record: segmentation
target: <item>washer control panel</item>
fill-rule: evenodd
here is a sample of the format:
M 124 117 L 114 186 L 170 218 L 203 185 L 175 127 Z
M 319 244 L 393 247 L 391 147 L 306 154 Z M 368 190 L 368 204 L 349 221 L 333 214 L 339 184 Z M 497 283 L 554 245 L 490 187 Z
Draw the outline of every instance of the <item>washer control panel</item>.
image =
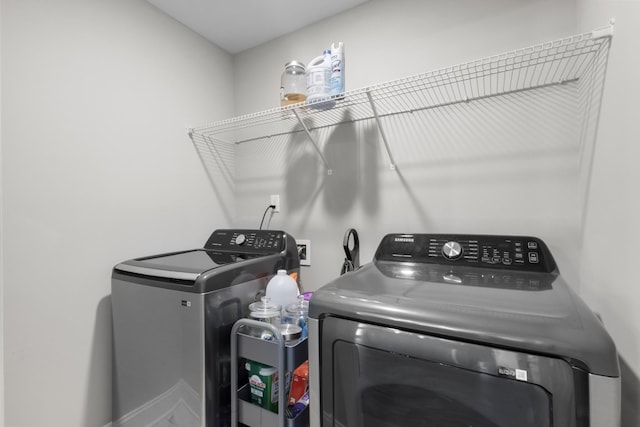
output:
M 536 237 L 522 236 L 486 235 L 440 234 L 391 234 L 384 237 L 379 246 L 375 256 L 376 260 L 415 262 L 507 269 L 513 269 L 526 271 L 549 272 L 556 270 L 556 265 L 545 243 Z
M 281 252 L 285 247 L 286 235 L 283 231 L 267 230 L 250 230 L 230 229 L 228 230 L 216 230 L 209 238 L 205 245 L 205 249 L 225 250 L 248 253 Z

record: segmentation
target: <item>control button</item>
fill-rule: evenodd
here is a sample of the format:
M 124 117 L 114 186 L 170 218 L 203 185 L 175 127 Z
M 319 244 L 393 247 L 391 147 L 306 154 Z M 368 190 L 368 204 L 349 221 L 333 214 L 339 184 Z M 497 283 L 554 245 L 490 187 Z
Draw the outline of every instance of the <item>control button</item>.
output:
M 501 258 L 498 256 L 494 256 L 492 259 L 493 263 L 499 263 L 501 262 Z
M 537 249 L 538 247 L 537 242 L 533 241 L 529 241 L 528 244 L 528 248 L 531 249 Z
M 246 241 L 246 237 L 244 234 L 240 234 L 236 237 L 235 242 L 235 244 L 239 246 L 243 245 Z
M 503 264 L 506 265 L 511 265 L 512 263 L 512 259 L 510 258 L 503 258 L 502 261 Z
M 517 259 L 521 259 L 523 258 L 523 254 L 519 252 L 515 253 L 515 258 Z
M 529 262 L 532 263 L 536 264 L 539 263 L 538 253 L 536 252 L 529 252 L 528 254 Z
M 449 241 L 443 245 L 442 249 L 442 253 L 445 258 L 453 260 L 458 259 L 462 254 L 463 250 L 461 245 L 457 242 L 453 241 Z

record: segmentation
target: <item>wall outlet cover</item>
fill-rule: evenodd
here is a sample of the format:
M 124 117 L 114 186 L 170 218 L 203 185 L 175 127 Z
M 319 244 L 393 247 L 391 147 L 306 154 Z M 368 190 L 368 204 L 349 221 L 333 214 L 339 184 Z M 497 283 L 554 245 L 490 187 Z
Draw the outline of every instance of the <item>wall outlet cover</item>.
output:
M 297 248 L 301 266 L 311 266 L 311 257 L 310 240 L 302 240 L 296 239 Z
M 280 212 L 280 199 L 279 195 L 271 195 L 270 198 L 270 205 L 271 205 L 275 206 L 273 210 L 275 212 Z

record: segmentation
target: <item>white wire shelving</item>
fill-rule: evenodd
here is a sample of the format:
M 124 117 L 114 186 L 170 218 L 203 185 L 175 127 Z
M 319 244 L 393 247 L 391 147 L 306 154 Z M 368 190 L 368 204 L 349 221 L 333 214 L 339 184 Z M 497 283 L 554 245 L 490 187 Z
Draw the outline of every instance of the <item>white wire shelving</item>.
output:
M 513 93 L 569 83 L 591 76 L 595 68 L 604 61 L 605 66 L 613 33 L 613 25 L 593 31 L 540 44 L 392 81 L 346 92 L 334 98 L 335 106 L 323 110 L 320 103 L 307 102 L 276 108 L 224 120 L 189 129 L 189 135 L 196 146 L 215 144 L 240 144 L 300 132 L 306 133 L 325 165 L 328 175 L 333 173 L 314 136 L 314 131 L 348 122 L 375 120 L 389 158 L 391 170 L 396 168 L 391 148 L 384 130 L 383 118 Z

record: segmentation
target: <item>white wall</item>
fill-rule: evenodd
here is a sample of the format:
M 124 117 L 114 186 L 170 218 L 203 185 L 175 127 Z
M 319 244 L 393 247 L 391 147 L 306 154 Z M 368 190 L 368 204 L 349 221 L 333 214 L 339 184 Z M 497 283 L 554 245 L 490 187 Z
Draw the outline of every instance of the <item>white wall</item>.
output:
M 410 119 L 385 120 L 387 135 L 399 170 L 391 172 L 378 132 L 369 122 L 318 133 L 318 138 L 333 169 L 333 176 L 327 176 L 308 142 L 300 137 L 239 145 L 237 166 L 238 226 L 256 225 L 272 194 L 281 194 L 283 211 L 272 218 L 271 227 L 288 229 L 297 239 L 311 239 L 312 265 L 301 273 L 304 287 L 312 291 L 338 274 L 343 260 L 342 237 L 347 228 L 355 227 L 360 233 L 362 247 L 361 262 L 369 261 L 385 232 L 457 232 L 535 234 L 547 241 L 559 259 L 563 273 L 578 288 L 577 280 L 581 229 L 577 155 L 579 127 L 576 111 L 558 111 L 553 102 L 564 103 L 554 92 L 539 92 L 512 98 L 501 98 L 431 111 Z M 336 40 L 345 42 L 347 89 L 353 89 L 432 70 L 576 34 L 575 1 L 458 1 L 454 7 L 451 2 L 406 0 L 394 1 L 372 0 L 345 13 L 235 56 L 237 114 L 277 106 L 279 77 L 285 62 L 293 58 L 307 62 Z
M 257 47 L 235 55 L 237 115 L 279 106 L 279 87 L 280 75 L 287 61 L 294 59 L 307 63 L 335 41 L 345 41 L 347 56 L 347 91 L 460 63 L 571 34 L 575 31 L 575 0 L 553 0 L 486 0 L 481 2 L 470 0 L 458 0 L 454 2 L 443 0 L 370 0 L 339 15 Z
M 185 130 L 188 126 L 233 115 L 232 64 L 230 56 L 141 0 L 4 0 L 2 4 L 2 227 L 5 402 L 7 427 L 97 427 L 111 422 L 111 357 L 110 270 L 117 262 L 137 256 L 202 245 L 213 228 L 230 226 L 230 220 L 218 206 L 231 203 L 213 190 Z
M 557 101 L 566 101 L 552 93 L 529 94 L 521 103 L 504 99 L 504 108 L 476 101 L 469 109 L 446 109 L 421 117 L 419 126 L 410 120 L 389 122 L 388 135 L 400 171 L 389 171 L 377 132 L 364 124 L 343 126 L 334 132 L 317 132 L 325 153 L 332 165 L 335 175 L 328 177 L 307 141 L 301 137 L 241 145 L 238 149 L 238 225 L 254 224 L 268 202 L 268 195 L 280 193 L 284 210 L 272 218 L 271 227 L 288 229 L 297 238 L 312 240 L 312 267 L 303 269 L 302 278 L 306 290 L 313 290 L 337 275 L 342 261 L 342 235 L 349 226 L 360 230 L 363 262 L 369 261 L 383 233 L 400 231 L 516 233 L 536 234 L 547 242 L 559 262 L 561 272 L 602 318 L 619 347 L 623 377 L 623 427 L 640 426 L 640 322 L 637 307 L 640 297 L 633 268 L 640 234 L 637 163 L 639 74 L 640 1 L 542 1 L 526 2 L 488 1 L 428 2 L 407 0 L 391 2 L 373 0 L 346 13 L 236 56 L 238 114 L 277 106 L 278 77 L 288 59 L 309 60 L 334 41 L 345 41 L 347 61 L 347 87 L 353 89 L 602 27 L 614 16 L 617 22 L 611 50 L 587 204 L 579 196 L 587 182 L 576 164 L 576 111 L 553 107 Z M 512 117 L 515 108 L 524 110 L 524 116 Z
M 0 137 L 2 202 L 2 274 L 6 427 L 102 426 L 110 420 L 110 268 L 121 259 L 200 244 L 211 229 L 228 225 L 256 227 L 272 193 L 282 195 L 283 212 L 272 217 L 270 225 L 312 241 L 312 268 L 303 268 L 303 284 L 311 291 L 337 275 L 343 259 L 341 244 L 345 228 L 356 227 L 361 235 L 363 262 L 369 261 L 383 233 L 399 231 L 529 233 L 545 238 L 559 259 L 561 271 L 600 314 L 618 344 L 627 373 L 626 391 L 627 407 L 640 407 L 638 388 L 640 325 L 632 306 L 639 296 L 633 284 L 633 237 L 638 236 L 638 207 L 633 186 L 638 181 L 633 136 L 638 134 L 633 99 L 638 99 L 636 46 L 640 21 L 636 1 L 513 0 L 462 1 L 373 0 L 348 12 L 231 58 L 141 1 L 59 0 L 3 0 L 1 22 L 2 127 Z M 292 58 L 307 61 L 333 41 L 344 41 L 347 49 L 347 86 L 352 89 L 478 58 L 604 26 L 612 15 L 617 18 L 584 235 L 579 223 L 581 204 L 576 192 L 575 139 L 563 133 L 546 133 L 533 128 L 522 144 L 510 145 L 519 126 L 527 125 L 527 102 L 543 102 L 536 96 L 503 104 L 480 103 L 463 110 L 443 109 L 422 119 L 423 126 L 413 130 L 406 121 L 390 122 L 389 134 L 399 171 L 389 171 L 377 132 L 367 125 L 345 126 L 320 138 L 335 172 L 328 178 L 305 140 L 277 140 L 267 144 L 246 144 L 238 149 L 236 216 L 225 192 L 207 177 L 183 128 L 278 105 L 278 81 L 284 63 Z M 512 125 L 496 119 L 514 106 L 521 108 Z M 622 246 L 621 254 L 596 249 L 608 246 L 614 234 Z M 640 425 L 636 412 L 626 411 L 625 426 Z M 487 124 L 483 133 L 471 133 L 473 120 Z M 531 141 L 550 136 L 550 144 L 534 145 Z M 553 121 L 557 111 L 549 110 L 544 119 Z M 485 153 L 476 149 L 496 141 Z M 473 201 L 473 211 L 465 210 L 465 201 Z M 568 132 L 577 125 L 569 120 Z
M 2 227 L 3 225 L 3 209 L 2 205 L 3 201 L 2 192 L 3 185 L 2 178 L 2 119 L 2 102 L 0 102 L 0 426 L 4 426 L 4 344 L 4 314 L 3 279 L 3 240 L 2 236 L 4 235 Z M 0 42 L 0 82 L 2 81 L 2 45 Z M 2 20 L 0 17 L 0 35 L 2 34 Z M 2 86 L 0 83 L 0 100 L 2 99 Z M 2 12 L 2 3 L 0 0 L 0 16 Z
M 637 284 L 637 249 L 640 238 L 640 199 L 637 195 L 640 172 L 637 160 L 640 156 L 640 123 L 638 119 L 638 101 L 640 97 L 640 59 L 638 52 L 640 37 L 640 1 L 617 1 L 579 0 L 578 14 L 580 27 L 584 29 L 613 17 L 616 21 L 604 93 L 586 221 L 581 271 L 582 295 L 596 312 L 600 314 L 605 325 L 612 334 L 620 353 L 623 382 L 623 426 L 640 426 L 640 314 L 638 307 L 640 300 L 640 288 Z

